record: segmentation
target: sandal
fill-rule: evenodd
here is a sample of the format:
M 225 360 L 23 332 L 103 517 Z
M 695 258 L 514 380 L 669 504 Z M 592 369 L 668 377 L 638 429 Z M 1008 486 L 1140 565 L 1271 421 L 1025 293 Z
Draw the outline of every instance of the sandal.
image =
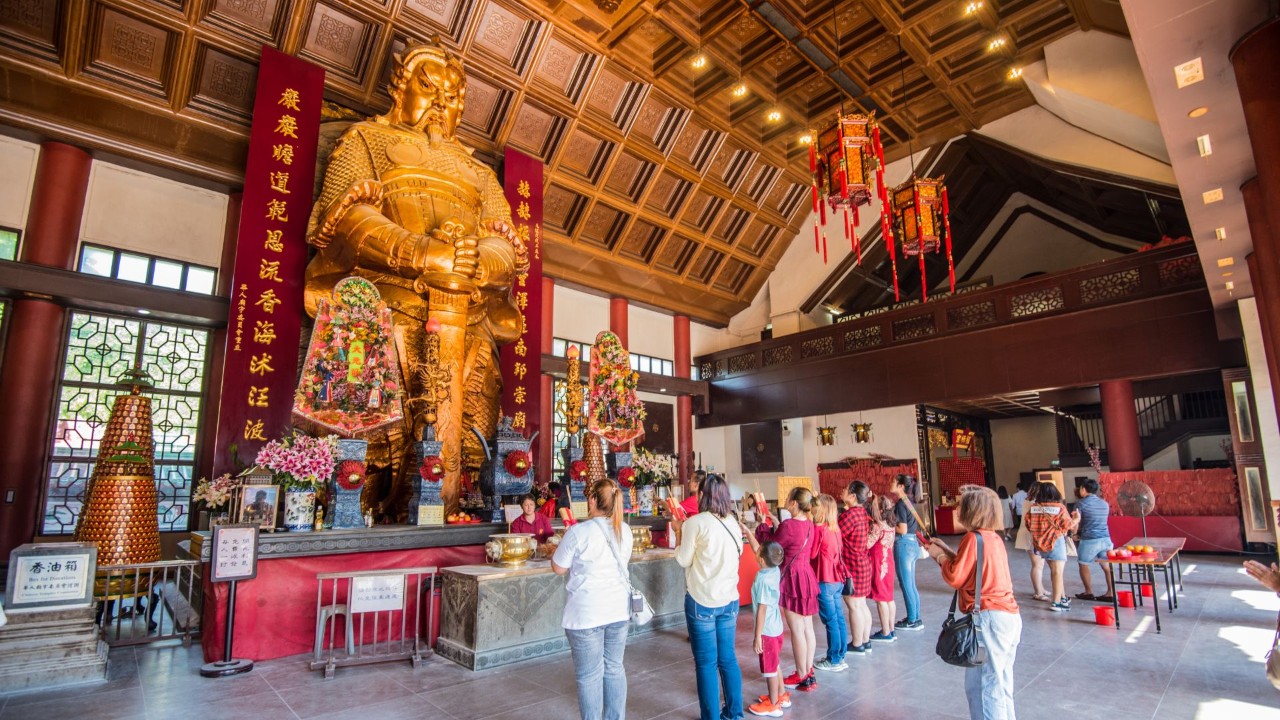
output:
M 1050 601 L 1050 596 L 1046 594 L 1033 594 L 1032 599 L 1040 601 Z
M 1105 603 L 1112 603 L 1116 600 L 1113 596 L 1109 595 L 1104 595 L 1102 596 L 1096 596 L 1094 599 L 1095 601 Z
M 1076 593 L 1075 598 L 1087 601 L 1093 601 L 1098 599 L 1091 593 L 1087 592 Z

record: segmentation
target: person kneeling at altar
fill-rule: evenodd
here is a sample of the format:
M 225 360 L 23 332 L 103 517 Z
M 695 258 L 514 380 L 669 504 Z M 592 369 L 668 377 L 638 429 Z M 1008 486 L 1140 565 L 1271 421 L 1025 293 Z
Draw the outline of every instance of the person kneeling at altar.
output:
M 536 542 L 540 545 L 546 542 L 548 538 L 555 534 L 549 518 L 545 515 L 537 512 L 537 504 L 532 495 L 526 494 L 520 497 L 519 504 L 522 511 L 522 515 L 514 519 L 511 523 L 510 529 L 512 533 L 523 533 L 534 534 Z

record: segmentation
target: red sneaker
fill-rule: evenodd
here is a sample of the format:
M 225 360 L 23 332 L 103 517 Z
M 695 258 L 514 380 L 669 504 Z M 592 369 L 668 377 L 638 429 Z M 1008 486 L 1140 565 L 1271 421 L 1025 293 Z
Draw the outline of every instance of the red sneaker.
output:
M 798 675 L 798 671 L 796 671 L 785 677 L 783 681 L 784 686 L 789 688 L 798 686 L 804 678 L 802 678 Z
M 800 692 L 811 692 L 817 689 L 818 685 L 816 678 L 811 672 L 810 675 L 796 686 L 796 690 Z

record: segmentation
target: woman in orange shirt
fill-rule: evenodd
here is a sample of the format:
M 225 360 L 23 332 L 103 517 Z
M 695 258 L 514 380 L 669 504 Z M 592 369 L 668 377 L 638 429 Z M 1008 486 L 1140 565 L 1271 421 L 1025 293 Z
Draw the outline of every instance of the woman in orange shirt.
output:
M 977 536 L 980 532 L 983 541 L 981 606 L 975 620 L 980 631 L 980 641 L 986 652 L 986 663 L 966 669 L 965 686 L 971 720 L 1015 720 L 1013 671 L 1022 625 L 1017 603 L 1014 598 L 1008 560 L 1002 536 L 1004 526 L 999 496 L 989 488 L 976 488 L 961 494 L 958 516 L 959 525 L 968 531 L 955 551 L 935 537 L 927 549 L 929 554 L 941 567 L 943 580 L 958 591 L 960 612 L 969 613 L 973 610 L 976 584 Z

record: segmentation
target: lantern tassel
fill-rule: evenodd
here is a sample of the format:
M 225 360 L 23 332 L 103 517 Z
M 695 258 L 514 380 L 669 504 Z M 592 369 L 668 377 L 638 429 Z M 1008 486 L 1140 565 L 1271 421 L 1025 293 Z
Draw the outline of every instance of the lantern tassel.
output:
M 815 253 L 820 252 L 820 231 L 817 219 L 815 216 L 814 223 L 815 249 Z
M 950 289 L 951 294 L 955 292 L 955 272 L 952 253 L 952 241 L 951 230 L 949 222 L 949 206 L 947 190 L 945 184 L 942 189 L 942 207 L 945 235 L 946 251 L 949 275 Z

